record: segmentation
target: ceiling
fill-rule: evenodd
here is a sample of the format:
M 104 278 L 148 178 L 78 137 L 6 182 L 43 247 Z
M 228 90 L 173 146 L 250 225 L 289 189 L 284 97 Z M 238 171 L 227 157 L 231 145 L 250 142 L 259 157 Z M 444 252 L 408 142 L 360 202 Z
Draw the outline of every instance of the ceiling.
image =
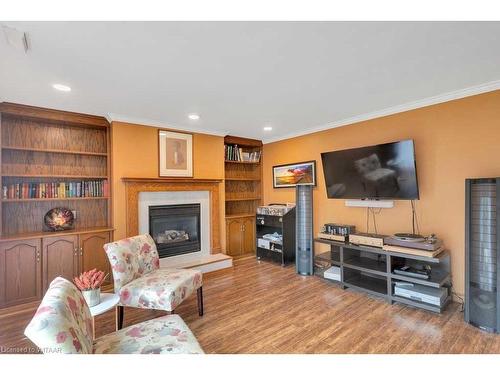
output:
M 107 116 L 112 119 L 218 134 L 229 134 L 271 141 L 444 100 L 500 88 L 500 22 L 0 22 L 28 33 L 30 49 L 27 53 L 13 47 L 0 34 L 0 100 Z M 70 93 L 58 92 L 51 87 L 54 82 L 68 85 L 73 89 Z M 202 117 L 195 122 L 186 116 L 196 112 Z M 273 130 L 265 133 L 263 126 L 272 126 Z

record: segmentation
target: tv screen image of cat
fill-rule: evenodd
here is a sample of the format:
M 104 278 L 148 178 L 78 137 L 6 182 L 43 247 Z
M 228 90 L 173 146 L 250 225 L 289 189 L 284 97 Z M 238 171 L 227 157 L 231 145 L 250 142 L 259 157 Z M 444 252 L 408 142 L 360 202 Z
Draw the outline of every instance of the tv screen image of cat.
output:
M 321 153 L 327 193 L 328 198 L 347 199 L 390 199 L 411 200 L 419 198 L 414 144 L 413 140 L 403 140 L 401 141 L 350 149 Z

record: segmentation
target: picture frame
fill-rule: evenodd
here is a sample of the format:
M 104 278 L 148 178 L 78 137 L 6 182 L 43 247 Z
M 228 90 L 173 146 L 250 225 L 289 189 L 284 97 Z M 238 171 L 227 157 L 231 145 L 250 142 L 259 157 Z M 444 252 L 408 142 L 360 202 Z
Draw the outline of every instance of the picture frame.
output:
M 294 187 L 299 184 L 302 184 L 316 186 L 316 161 L 314 160 L 309 161 L 279 165 L 273 166 L 273 188 L 285 188 Z
M 189 133 L 176 132 L 167 130 L 159 130 L 158 134 L 159 154 L 159 177 L 193 177 L 193 135 Z

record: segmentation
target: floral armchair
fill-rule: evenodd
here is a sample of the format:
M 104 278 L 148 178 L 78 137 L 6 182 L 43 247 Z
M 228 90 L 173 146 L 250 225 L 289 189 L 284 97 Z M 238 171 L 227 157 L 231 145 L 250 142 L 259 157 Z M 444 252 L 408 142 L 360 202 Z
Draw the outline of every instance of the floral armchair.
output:
M 191 331 L 178 315 L 169 315 L 137 324 L 101 337 L 93 342 L 92 335 L 92 321 L 89 308 L 85 301 L 81 292 L 68 280 L 58 277 L 52 282 L 39 307 L 24 333 L 43 353 L 50 354 L 93 354 L 117 353 L 122 354 L 143 354 L 204 353 Z
M 118 327 L 121 328 L 123 324 L 123 306 L 131 307 L 161 310 L 173 312 L 175 308 L 196 290 L 198 298 L 198 315 L 203 316 L 202 275 L 200 271 L 189 269 L 159 268 L 159 257 L 154 240 L 149 234 L 145 234 L 106 244 L 104 247 L 112 268 L 115 293 L 119 294 L 120 298 L 118 320 Z

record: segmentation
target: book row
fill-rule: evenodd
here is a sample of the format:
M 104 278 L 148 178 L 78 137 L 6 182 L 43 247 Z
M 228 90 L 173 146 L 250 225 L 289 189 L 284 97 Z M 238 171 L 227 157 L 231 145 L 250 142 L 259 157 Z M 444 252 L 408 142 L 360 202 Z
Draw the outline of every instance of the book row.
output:
M 107 180 L 96 180 L 94 181 L 62 182 L 36 183 L 20 183 L 5 185 L 2 188 L 2 199 L 35 199 L 46 198 L 50 199 L 59 198 L 73 198 L 96 197 L 109 197 L 109 184 Z
M 225 145 L 225 156 L 226 160 L 231 161 L 255 162 L 259 162 L 261 155 L 261 151 L 252 151 L 254 152 L 245 151 L 237 145 Z

